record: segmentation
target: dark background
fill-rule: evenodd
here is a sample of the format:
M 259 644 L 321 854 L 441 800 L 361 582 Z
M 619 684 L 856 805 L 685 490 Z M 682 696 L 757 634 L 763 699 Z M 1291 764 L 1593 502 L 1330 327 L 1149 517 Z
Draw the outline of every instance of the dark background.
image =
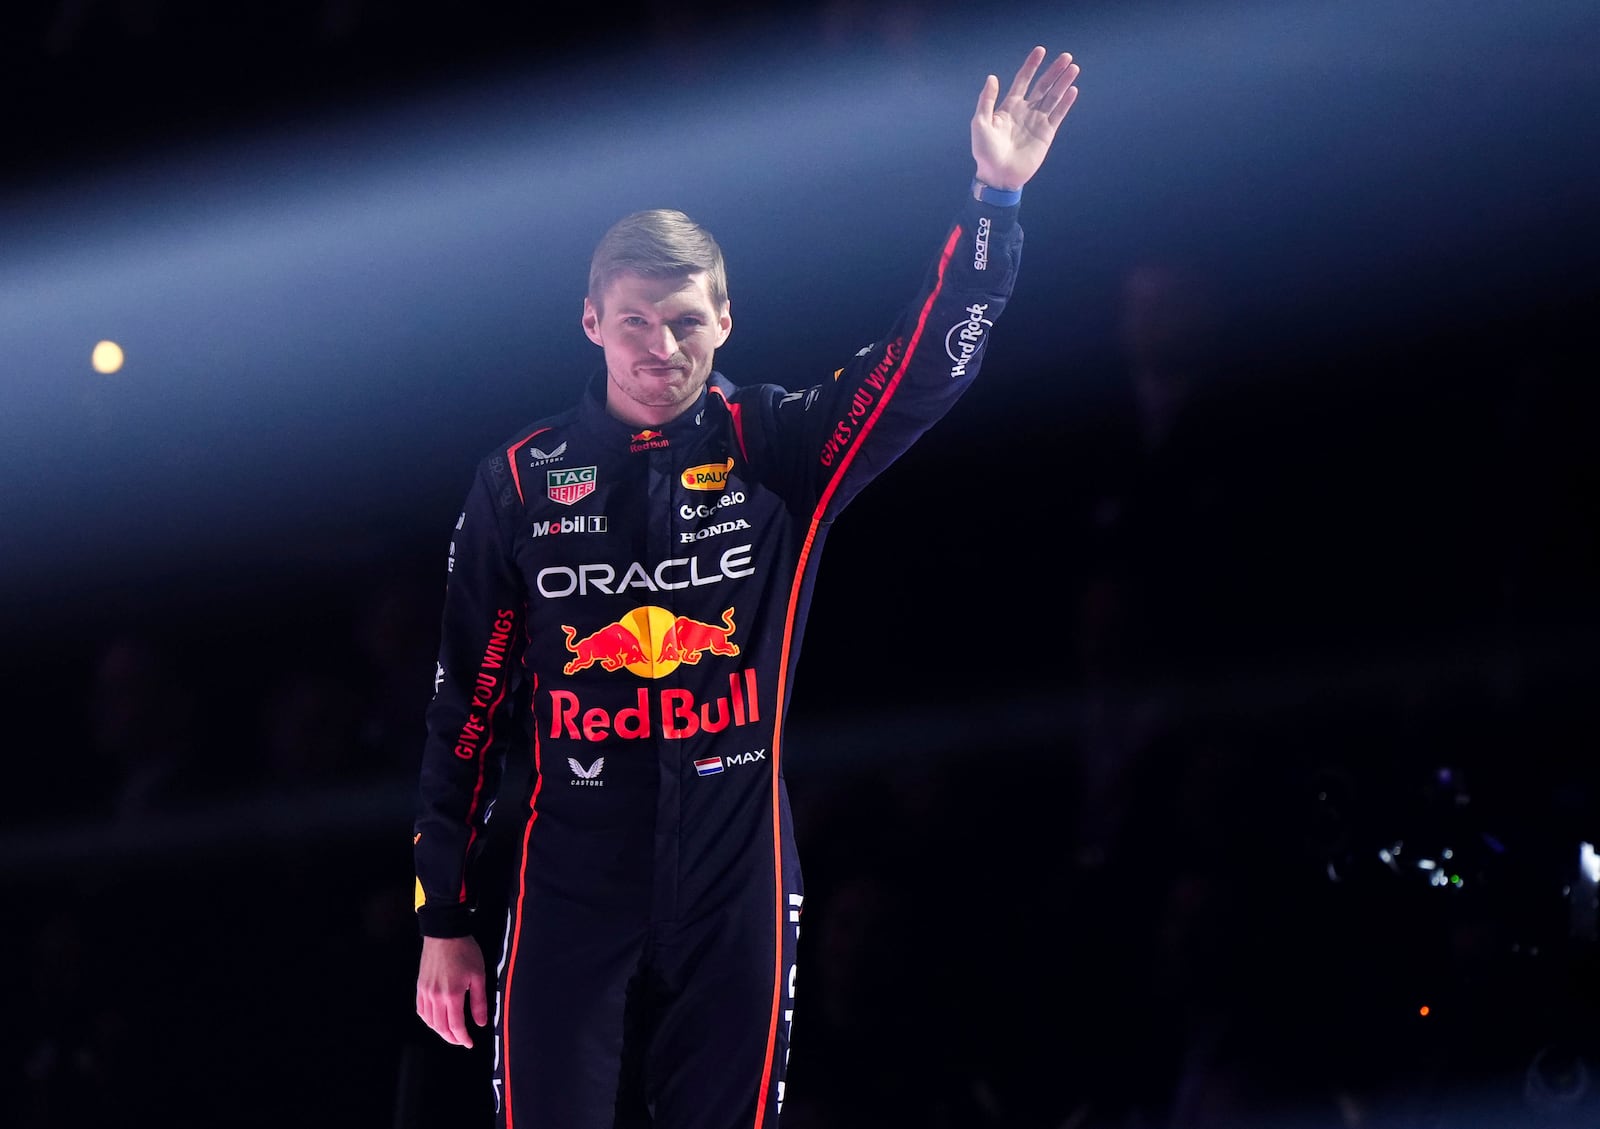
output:
M 1596 390 L 1597 23 L 1588 4 L 1069 4 L 998 12 L 948 4 L 627 4 L 554 16 L 511 4 L 63 2 L 8 5 L 0 21 L 7 104 L 0 224 L 0 573 L 4 953 L 19 972 L 0 1062 L 4 1125 L 217 1124 L 468 1125 L 484 1057 L 442 1045 L 414 1018 L 409 819 L 450 529 L 477 457 L 518 425 L 566 403 L 597 358 L 577 325 L 588 252 L 608 222 L 636 206 L 679 205 L 716 231 L 729 257 L 736 330 L 718 363 L 735 381 L 811 382 L 874 337 L 910 291 L 971 173 L 965 124 L 985 72 L 1008 76 L 1033 42 L 1078 56 L 1082 97 L 1022 208 L 1028 243 L 1018 293 L 991 342 L 980 386 L 841 518 L 830 542 L 794 700 L 788 771 L 809 889 L 787 1126 L 1594 1125 L 1595 893 L 1581 845 L 1595 842 Z M 128 351 L 121 373 L 94 374 L 89 349 L 109 336 Z

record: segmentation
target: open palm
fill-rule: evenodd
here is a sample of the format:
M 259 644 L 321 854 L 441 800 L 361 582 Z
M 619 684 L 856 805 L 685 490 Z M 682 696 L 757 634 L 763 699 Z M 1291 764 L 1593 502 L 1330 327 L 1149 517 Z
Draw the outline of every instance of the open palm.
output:
M 980 92 L 971 125 L 972 151 L 980 181 L 999 189 L 1020 189 L 1040 168 L 1059 128 L 1079 93 L 1074 83 L 1081 69 L 1067 52 L 1058 55 L 1035 81 L 1035 75 L 1047 52 L 1044 46 L 1034 46 L 1017 72 L 1003 100 L 999 100 L 999 79 L 991 73 Z

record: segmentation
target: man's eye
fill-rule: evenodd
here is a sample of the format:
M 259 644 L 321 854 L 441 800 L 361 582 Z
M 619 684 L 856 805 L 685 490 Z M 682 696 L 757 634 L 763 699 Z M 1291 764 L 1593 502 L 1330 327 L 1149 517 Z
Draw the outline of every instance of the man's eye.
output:
M 622 319 L 624 325 L 633 328 L 638 328 L 645 324 L 643 317 L 633 316 L 627 316 Z

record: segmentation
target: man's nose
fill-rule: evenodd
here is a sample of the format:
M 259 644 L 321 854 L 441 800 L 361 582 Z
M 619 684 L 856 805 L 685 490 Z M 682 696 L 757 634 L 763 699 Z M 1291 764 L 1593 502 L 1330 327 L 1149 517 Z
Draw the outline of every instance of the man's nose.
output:
M 675 335 L 670 325 L 661 325 L 652 337 L 649 346 L 652 355 L 664 359 L 668 359 L 675 355 L 678 349 Z

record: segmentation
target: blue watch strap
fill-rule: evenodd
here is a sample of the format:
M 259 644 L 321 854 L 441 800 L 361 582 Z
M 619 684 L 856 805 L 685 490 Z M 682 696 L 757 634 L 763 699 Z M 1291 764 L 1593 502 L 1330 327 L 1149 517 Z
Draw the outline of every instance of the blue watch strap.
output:
M 998 206 L 1012 206 L 1018 204 L 1022 196 L 1022 189 L 1005 190 L 990 186 L 975 177 L 972 182 L 972 193 L 975 199 L 981 202 Z

